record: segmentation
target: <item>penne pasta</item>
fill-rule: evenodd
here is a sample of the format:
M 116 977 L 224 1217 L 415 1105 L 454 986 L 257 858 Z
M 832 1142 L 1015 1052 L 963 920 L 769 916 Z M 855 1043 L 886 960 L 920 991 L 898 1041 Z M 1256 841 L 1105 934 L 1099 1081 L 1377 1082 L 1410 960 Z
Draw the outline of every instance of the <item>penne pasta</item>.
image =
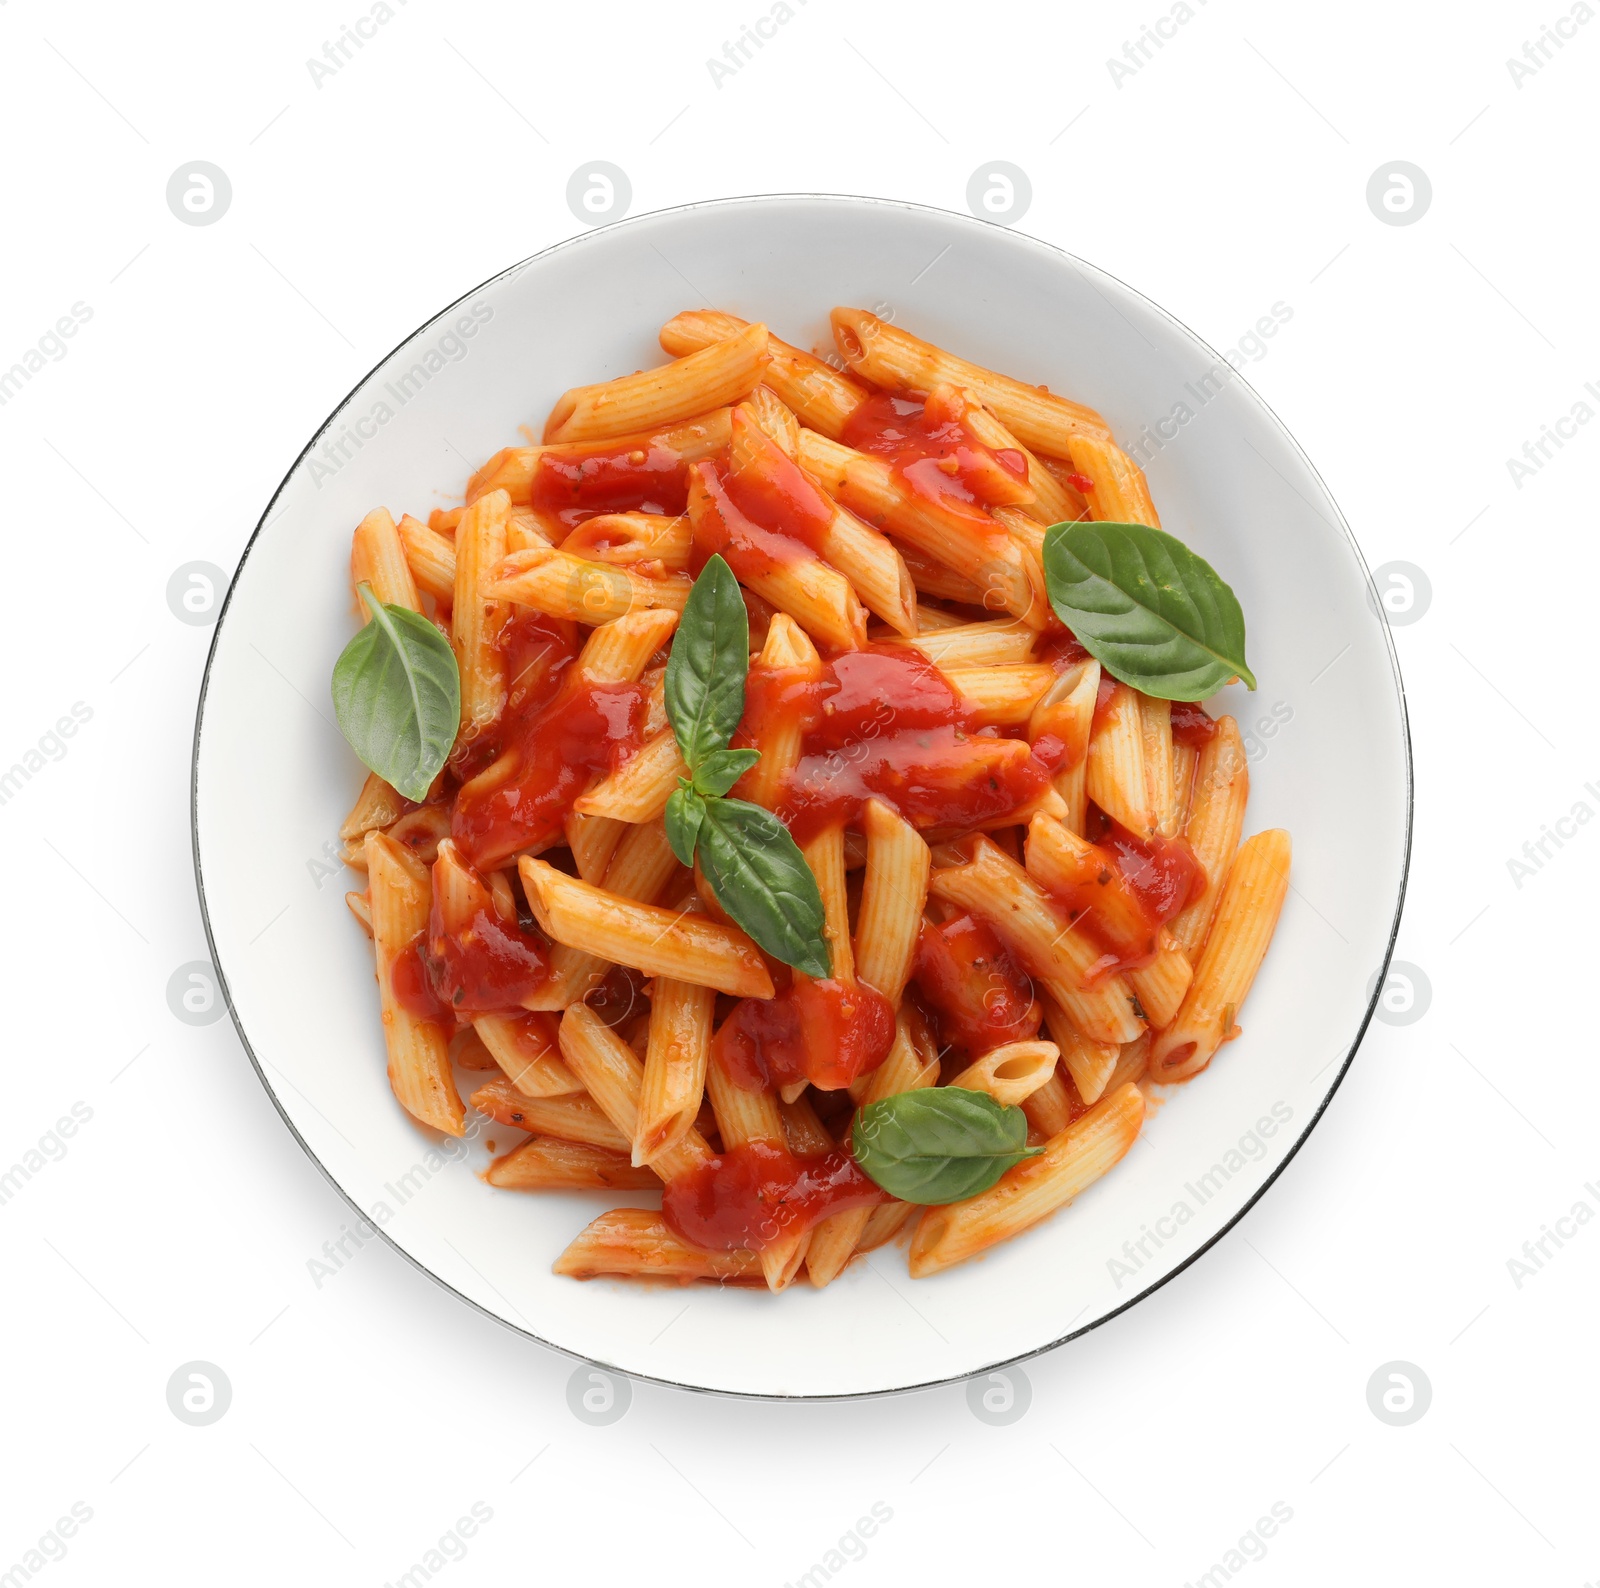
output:
M 561 1058 L 554 1023 L 545 1013 L 513 1014 L 495 1013 L 478 1015 L 472 1024 L 480 1040 L 512 1085 L 527 1098 L 540 1098 L 574 1094 L 582 1090 L 581 1084 Z
M 860 978 L 897 1007 L 914 964 L 932 860 L 927 843 L 915 829 L 887 805 L 876 799 L 868 801 L 862 817 L 867 839 L 866 864 L 855 936 L 856 971 Z
M 396 524 L 386 509 L 379 508 L 368 514 L 358 526 L 353 536 L 351 562 L 352 589 L 366 582 L 380 603 L 420 610 L 418 592 Z M 370 621 L 370 611 L 358 601 L 362 622 Z
M 1143 472 L 1108 436 L 1077 434 L 1068 438 L 1068 455 L 1075 471 L 1087 481 L 1083 493 L 1093 520 L 1161 527 Z
M 1220 896 L 1222 883 L 1237 851 L 1243 824 L 1249 784 L 1248 763 L 1235 720 L 1228 715 L 1218 719 L 1214 736 L 1198 753 L 1185 835 L 1205 876 L 1204 891 L 1170 923 L 1174 940 L 1189 957 L 1196 958 L 1205 943 Z
M 1049 665 L 1029 663 L 967 667 L 943 663 L 942 670 L 978 724 L 997 726 L 1021 726 L 1029 722 L 1036 704 L 1055 681 L 1055 672 Z
M 1038 634 L 1037 630 L 1017 620 L 953 624 L 909 636 L 903 643 L 917 649 L 943 669 L 974 669 L 1030 663 Z
M 455 541 L 455 581 L 451 612 L 451 635 L 460 674 L 461 713 L 457 752 L 469 747 L 498 721 L 506 700 L 505 660 L 496 643 L 507 613 L 501 601 L 492 592 L 492 570 L 504 559 L 510 500 L 504 492 L 495 491 L 474 502 L 461 519 Z
M 1154 830 L 1145 768 L 1143 716 L 1138 693 L 1121 682 L 1113 682 L 1105 702 L 1096 708 L 1089 742 L 1086 769 L 1086 796 L 1134 835 L 1147 838 Z
M 757 323 L 659 368 L 568 391 L 557 401 L 546 424 L 543 439 L 547 443 L 575 442 L 614 438 L 666 426 L 738 401 L 758 385 L 768 359 L 766 327 Z
M 456 554 L 453 538 L 432 530 L 408 514 L 403 516 L 397 527 L 404 556 L 416 589 L 430 596 L 437 602 L 448 606 L 454 600 Z
M 552 1137 L 534 1137 L 509 1153 L 495 1159 L 484 1172 L 484 1180 L 493 1187 L 514 1190 L 591 1189 L 636 1190 L 657 1187 L 661 1181 L 651 1170 L 632 1166 L 624 1154 L 596 1146 Z
M 589 561 L 552 547 L 534 547 L 503 558 L 493 570 L 487 592 L 496 600 L 528 607 L 551 616 L 589 625 L 607 624 L 636 612 L 657 607 L 681 612 L 689 590 L 689 580 L 682 574 L 665 574 L 659 578 L 647 578 L 625 565 Z
M 1003 1106 L 1018 1106 L 1054 1076 L 1060 1052 L 1055 1043 L 1046 1041 L 1020 1041 L 993 1048 L 950 1081 L 950 1085 L 983 1092 Z
M 626 1154 L 630 1145 L 602 1111 L 584 1093 L 548 1098 L 527 1098 L 502 1075 L 481 1087 L 468 1099 L 473 1107 L 499 1124 L 547 1137 L 603 1148 L 615 1154 Z
M 553 1264 L 554 1273 L 578 1279 L 613 1276 L 675 1281 L 712 1280 L 727 1283 L 762 1283 L 761 1266 L 754 1253 L 706 1251 L 688 1245 L 672 1232 L 659 1212 L 621 1207 L 595 1218 Z
M 1235 1018 L 1247 997 L 1274 932 L 1288 886 L 1291 847 L 1288 834 L 1278 829 L 1255 835 L 1241 845 L 1227 874 L 1212 927 L 1186 997 L 1173 1022 L 1153 1038 L 1147 1067 L 1151 1080 L 1164 1083 L 1187 1079 L 1206 1067 L 1220 1045 L 1240 1034 Z
M 636 1132 L 629 1146 L 634 1163 L 645 1164 L 678 1144 L 693 1125 L 702 1107 L 716 995 L 713 989 L 658 976 L 652 993 L 648 1045 L 643 1075 Z
M 615 771 L 599 781 L 573 803 L 576 814 L 605 818 L 625 823 L 643 823 L 661 816 L 674 789 L 687 773 L 673 730 L 664 728 L 645 743 L 638 753 Z

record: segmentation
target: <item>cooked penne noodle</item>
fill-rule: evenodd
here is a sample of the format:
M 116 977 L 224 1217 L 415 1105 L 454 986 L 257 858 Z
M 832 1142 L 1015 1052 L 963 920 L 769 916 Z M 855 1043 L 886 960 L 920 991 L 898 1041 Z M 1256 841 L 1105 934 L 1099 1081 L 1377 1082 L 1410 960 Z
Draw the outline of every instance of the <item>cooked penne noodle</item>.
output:
M 1147 1067 L 1150 1048 L 1153 1040 L 1151 1033 L 1147 1031 L 1134 1042 L 1121 1046 L 1116 1066 L 1107 1083 L 1107 1090 L 1114 1090 L 1121 1085 L 1139 1081 L 1144 1075 Z
M 1052 998 L 1045 996 L 1042 1000 L 1046 1026 L 1058 1045 L 1061 1063 L 1079 1097 L 1087 1104 L 1093 1104 L 1102 1096 L 1114 1071 L 1122 1045 L 1114 1042 L 1098 1042 L 1084 1036 L 1079 1032 L 1060 1005 Z
M 494 569 L 488 591 L 495 599 L 533 608 L 550 616 L 598 626 L 647 608 L 662 608 L 681 612 L 691 584 L 686 575 L 670 574 L 648 579 L 627 566 L 588 561 L 551 547 L 536 547 L 504 557 Z
M 767 384 L 757 386 L 747 399 L 763 432 L 792 460 L 798 452 L 799 419 Z
M 682 912 L 636 903 L 565 875 L 543 861 L 523 857 L 518 865 L 528 900 L 542 928 L 553 940 L 653 975 L 665 975 L 742 997 L 773 997 L 773 984 L 757 948 L 743 932 Z
M 634 1190 L 658 1187 L 660 1179 L 651 1169 L 632 1167 L 625 1155 L 593 1145 L 549 1137 L 534 1137 L 509 1153 L 495 1159 L 484 1172 L 484 1181 L 497 1188 L 515 1190 L 590 1189 Z
M 735 788 L 739 796 L 770 810 L 777 808 L 786 779 L 800 759 L 803 734 L 802 723 L 792 714 L 772 714 L 761 718 L 760 732 L 749 736 L 749 747 L 760 751 L 761 759 L 743 777 Z M 779 674 L 800 683 L 821 679 L 822 662 L 814 644 L 799 624 L 785 614 L 775 614 L 758 657 L 758 665 L 766 674 Z
M 399 521 L 397 531 L 415 588 L 432 597 L 436 602 L 449 605 L 454 598 L 456 554 L 454 540 L 429 528 L 408 514 Z
M 1055 671 L 1047 664 L 1025 663 L 968 667 L 941 663 L 941 668 L 978 724 L 1001 726 L 1022 726 L 1029 721 L 1036 704 L 1055 681 Z
M 1030 1040 L 1010 1043 L 991 1049 L 947 1084 L 985 1093 L 1003 1106 L 1018 1106 L 1047 1082 L 1055 1072 L 1060 1053 L 1055 1042 Z
M 1053 998 L 1062 1005 L 1076 1029 L 1095 1040 L 1118 1043 L 1136 1038 L 1144 1024 L 1134 1010 L 1132 993 L 1123 976 L 1105 976 L 1093 987 L 1084 985 L 1102 956 L 1083 934 L 1074 930 L 1066 910 L 1034 879 L 990 841 L 979 836 L 971 840 L 970 857 L 963 865 L 933 869 L 928 892 L 983 918 Z
M 380 603 L 420 610 L 418 591 L 394 520 L 386 509 L 379 508 L 368 514 L 357 527 L 352 540 L 351 569 L 352 588 L 367 583 Z M 358 599 L 359 614 L 363 622 L 370 621 L 371 613 Z
M 1248 762 L 1235 720 L 1230 716 L 1219 717 L 1213 737 L 1199 750 L 1185 835 L 1205 875 L 1205 890 L 1173 919 L 1170 929 L 1177 944 L 1191 959 L 1197 958 L 1205 942 L 1220 898 L 1222 883 L 1237 850 L 1242 830 L 1249 785 Z
M 1060 1133 L 1072 1122 L 1075 1102 L 1079 1102 L 1071 1082 L 1063 1077 L 1062 1068 L 1059 1064 L 1046 1081 L 1020 1104 L 1028 1120 L 1030 1144 L 1037 1145 Z
M 1065 750 L 1051 779 L 1066 808 L 1060 819 L 1077 835 L 1085 832 L 1088 805 L 1087 776 L 1088 751 L 1101 674 L 1099 663 L 1091 658 L 1064 668 L 1054 684 L 1039 700 L 1029 721 L 1027 736 L 1032 744 L 1047 736 L 1060 740 Z
M 1240 1033 L 1235 1019 L 1249 992 L 1276 927 L 1288 886 L 1291 844 L 1287 832 L 1269 829 L 1243 842 L 1228 871 L 1209 936 L 1183 1004 L 1170 1025 L 1152 1040 L 1148 1069 L 1151 1080 L 1164 1083 L 1186 1079 L 1204 1069 L 1220 1046 Z
M 807 429 L 801 430 L 798 460 L 802 468 L 820 483 L 828 493 L 869 524 L 890 532 L 959 577 L 980 593 L 978 603 L 986 608 L 1044 620 L 1043 611 L 1020 548 L 988 514 L 973 510 L 963 513 L 919 495 L 895 475 L 887 460 L 859 452 Z
M 1119 1162 L 1139 1134 L 1146 1103 L 1138 1087 L 1129 1084 L 1109 1094 L 1080 1119 L 1049 1141 L 1042 1156 L 1025 1160 L 1006 1172 L 993 1188 L 967 1200 L 925 1210 L 911 1241 L 910 1270 L 914 1278 L 927 1277 L 1027 1230 L 1075 1198 Z
M 349 844 L 355 844 L 361 855 L 361 865 L 365 864 L 364 851 L 359 848 L 367 831 L 387 828 L 401 817 L 411 803 L 375 773 L 369 772 L 356 801 L 339 828 L 339 837 Z
M 917 649 L 943 669 L 971 669 L 1024 664 L 1030 662 L 1039 631 L 1017 620 L 965 623 L 957 621 L 948 626 L 914 634 L 901 642 Z
M 630 1146 L 632 1161 L 643 1165 L 676 1145 L 693 1125 L 702 1106 L 716 995 L 713 989 L 658 976 L 652 993 L 648 1045 L 641 1091 L 637 1129 Z
M 861 309 L 836 308 L 831 317 L 837 349 L 855 374 L 892 391 L 924 394 L 943 381 L 965 387 L 994 412 L 1026 446 L 1056 457 L 1068 457 L 1067 444 L 1070 437 L 1086 434 L 1110 439 L 1109 427 L 1094 410 L 961 359 Z
M 1181 833 L 1185 830 L 1189 814 L 1200 750 L 1193 745 L 1175 740 L 1173 746 L 1173 807 L 1176 818 L 1176 832 Z
M 582 474 L 584 465 L 595 466 L 597 460 L 634 457 L 641 463 L 652 456 L 680 467 L 717 453 L 729 445 L 731 408 L 724 407 L 655 432 L 597 441 L 502 449 L 470 478 L 466 495 L 469 503 L 494 490 L 506 489 L 514 506 L 529 507 L 539 492 L 541 498 L 561 502 L 565 475 Z
M 526 1097 L 537 1098 L 579 1093 L 582 1085 L 561 1058 L 553 1020 L 543 1013 L 521 1014 L 494 1013 L 475 1016 L 473 1028 L 509 1081 Z
M 495 491 L 474 502 L 460 521 L 455 542 L 455 582 L 451 613 L 451 635 L 460 674 L 461 715 L 456 747 L 465 749 L 495 724 L 504 708 L 506 694 L 505 658 L 496 644 L 507 613 L 503 603 L 491 593 L 491 571 L 505 558 L 506 524 L 511 502 L 504 492 Z
M 627 1154 L 628 1144 L 616 1127 L 588 1096 L 582 1093 L 552 1098 L 528 1098 L 502 1075 L 480 1087 L 469 1099 L 472 1106 L 498 1123 L 540 1135 L 602 1148 L 617 1154 Z
M 345 903 L 370 940 L 373 935 L 370 902 L 366 893 L 359 893 L 352 890 L 345 893 Z
M 1020 442 L 993 412 L 982 405 L 972 393 L 968 392 L 969 404 L 962 415 L 965 427 L 980 443 L 996 452 L 1014 452 L 1024 460 L 1031 499 L 1018 499 L 1022 511 L 1041 525 L 1048 526 L 1061 522 L 1077 520 L 1085 511 L 1084 499 L 1075 488 L 1046 469 L 1040 460 Z
M 608 817 L 583 815 L 572 811 L 564 820 L 564 837 L 573 855 L 578 874 L 582 880 L 603 886 L 606 867 L 630 824 Z
M 628 828 L 607 867 L 602 888 L 612 896 L 649 905 L 657 902 L 681 868 L 667 840 L 663 822 L 658 819 Z M 552 952 L 549 983 L 532 997 L 530 1008 L 562 1009 L 600 986 L 612 964 L 601 956 L 559 942 Z
M 1151 1026 L 1158 1029 L 1168 1025 L 1175 1016 L 1192 981 L 1193 968 L 1187 956 L 1178 948 L 1169 931 L 1164 928 L 1159 933 L 1157 953 L 1148 965 L 1130 968 L 1127 972 L 1128 981 Z
M 667 515 L 632 511 L 602 514 L 584 521 L 566 535 L 559 548 L 565 553 L 595 562 L 623 565 L 661 566 L 648 576 L 659 577 L 661 572 L 685 572 L 689 567 L 693 532 L 687 514 Z
M 663 814 L 670 795 L 687 772 L 673 731 L 667 727 L 649 739 L 635 756 L 597 783 L 574 802 L 574 810 L 581 815 L 609 818 L 626 823 L 643 823 Z
M 573 388 L 557 400 L 544 429 L 545 443 L 573 442 L 612 438 L 663 427 L 737 401 L 748 395 L 760 381 L 768 359 L 766 326 L 757 324 L 660 367 L 594 385 Z
M 380 832 L 369 831 L 365 838 L 370 909 L 390 1084 L 398 1101 L 416 1120 L 452 1136 L 463 1136 L 465 1115 L 448 1059 L 448 1035 L 437 1022 L 415 1016 L 401 1003 L 395 989 L 395 965 L 427 928 L 431 897 L 428 874 L 397 844 Z
M 1179 815 L 1176 802 L 1173 766 L 1173 741 L 1171 729 L 1171 701 L 1157 699 L 1138 693 L 1142 733 L 1147 805 L 1155 832 L 1166 837 L 1175 836 L 1179 829 Z
M 1080 434 L 1068 437 L 1068 451 L 1074 470 L 1089 481 L 1084 493 L 1091 518 L 1098 521 L 1139 524 L 1154 528 L 1161 528 L 1143 471 L 1107 436 Z
M 890 537 L 912 578 L 914 588 L 919 594 L 990 611 L 999 611 L 998 603 L 988 598 L 989 593 L 978 585 L 938 563 L 914 547 L 896 542 Z M 919 630 L 925 627 L 920 620 L 924 604 L 919 600 Z M 952 617 L 950 623 L 962 621 Z
M 552 1266 L 556 1274 L 579 1279 L 607 1276 L 636 1277 L 685 1283 L 695 1280 L 759 1284 L 763 1282 L 760 1262 L 754 1253 L 706 1251 L 685 1244 L 666 1224 L 660 1212 L 643 1209 L 621 1208 L 600 1215 L 569 1245 Z
M 767 341 L 769 360 L 761 379 L 804 425 L 836 439 L 849 415 L 868 397 L 870 388 L 835 370 L 822 360 L 769 335 Z M 733 337 L 746 329 L 748 322 L 718 311 L 688 311 L 676 316 L 661 329 L 660 342 L 666 352 L 680 356 Z
M 915 829 L 885 803 L 875 799 L 867 801 L 862 818 L 867 840 L 866 864 L 855 936 L 856 971 L 859 977 L 897 1007 L 914 964 L 932 860 L 927 843 Z
M 1119 681 L 1114 683 L 1106 703 L 1095 711 L 1087 755 L 1086 786 L 1088 798 L 1139 838 L 1150 836 L 1155 828 L 1149 807 L 1144 757 L 1143 717 L 1138 693 Z

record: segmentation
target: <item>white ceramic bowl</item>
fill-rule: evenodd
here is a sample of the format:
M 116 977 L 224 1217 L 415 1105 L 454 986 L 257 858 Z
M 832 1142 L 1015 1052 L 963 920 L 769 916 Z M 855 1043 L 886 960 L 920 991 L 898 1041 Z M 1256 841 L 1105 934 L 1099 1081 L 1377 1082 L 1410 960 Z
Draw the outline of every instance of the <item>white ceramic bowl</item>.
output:
M 491 279 L 410 337 L 345 400 L 288 474 L 246 549 L 218 624 L 197 715 L 193 789 L 196 868 L 212 951 L 240 1034 L 274 1102 L 307 1151 L 356 1208 L 426 1273 L 515 1330 L 606 1367 L 682 1386 L 760 1396 L 833 1397 L 897 1390 L 968 1376 L 1071 1339 L 1141 1298 L 1213 1243 L 1269 1185 L 1326 1106 L 1366 1027 L 1397 924 L 1409 849 L 1410 761 L 1399 674 L 1360 553 L 1322 482 L 1280 423 L 1218 356 L 1162 310 L 1106 274 L 1029 237 L 952 214 L 888 201 L 802 196 L 732 200 L 646 215 L 565 242 Z M 1258 694 L 1231 687 L 1211 705 L 1238 716 L 1253 758 L 1247 831 L 1283 825 L 1295 838 L 1293 886 L 1267 961 L 1241 1018 L 1245 1034 L 1147 1119 L 1143 1142 L 1102 1182 L 1036 1230 L 938 1278 L 912 1283 L 900 1247 L 881 1249 L 820 1293 L 800 1285 L 783 1294 L 555 1278 L 550 1261 L 615 1194 L 518 1195 L 490 1189 L 477 1178 L 493 1126 L 452 1159 L 399 1109 L 388 1088 L 370 947 L 341 900 L 351 881 L 326 863 L 363 772 L 332 723 L 329 672 L 354 628 L 347 564 L 352 526 L 376 504 L 419 514 L 459 499 L 468 470 L 542 418 L 562 390 L 660 362 L 656 331 L 677 310 L 711 304 L 762 321 L 799 346 L 829 346 L 827 314 L 834 304 L 863 305 L 969 357 L 1097 406 L 1126 446 L 1150 429 L 1148 476 L 1165 524 L 1228 578 L 1244 606 Z

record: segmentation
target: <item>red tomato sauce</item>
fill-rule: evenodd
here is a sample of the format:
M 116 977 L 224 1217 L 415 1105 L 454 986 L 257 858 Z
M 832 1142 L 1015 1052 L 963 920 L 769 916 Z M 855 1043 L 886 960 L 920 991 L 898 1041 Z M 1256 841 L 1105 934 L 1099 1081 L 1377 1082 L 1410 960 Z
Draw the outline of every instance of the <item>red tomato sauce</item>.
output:
M 836 511 L 827 497 L 809 480 L 802 470 L 739 409 L 735 408 L 732 420 L 734 442 L 745 444 L 749 459 L 723 476 L 724 489 L 734 505 L 751 522 L 799 542 L 820 556 Z
M 1091 830 L 1097 834 L 1093 849 L 1084 857 L 1071 881 L 1055 885 L 1052 893 L 1104 952 L 1104 958 L 1090 973 L 1094 976 L 1148 965 L 1158 949 L 1160 928 L 1184 909 L 1204 887 L 1204 873 L 1188 842 L 1180 838 L 1140 838 L 1096 810 Z
M 549 954 L 543 941 L 503 921 L 492 908 L 479 908 L 463 931 L 448 932 L 442 918 L 439 894 L 435 891 L 422 959 L 433 993 L 442 1007 L 467 1014 L 520 1008 L 522 999 L 544 984 L 548 974 Z
M 1040 1028 L 1042 1011 L 1034 997 L 1031 979 L 1009 954 L 986 923 L 965 912 L 940 925 L 925 922 L 921 930 L 913 972 L 917 987 L 934 1013 L 942 1046 L 955 1045 L 964 1048 L 974 1059 L 1006 1043 L 1034 1038 Z
M 708 459 L 693 466 L 695 490 L 703 494 L 703 502 L 696 507 L 691 567 L 696 576 L 713 554 L 722 555 L 736 576 L 744 583 L 757 581 L 801 560 L 815 557 L 813 549 L 801 540 L 757 521 L 746 513 L 733 494 L 734 475 Z
M 675 515 L 685 511 L 688 469 L 679 452 L 657 440 L 623 445 L 600 443 L 587 456 L 573 457 L 564 450 L 542 450 L 535 465 L 531 487 L 531 505 L 549 511 L 569 527 L 600 513 L 636 511 Z
M 390 977 L 391 987 L 396 1003 L 409 1014 L 418 1019 L 445 1022 L 451 1019 L 450 1012 L 437 998 L 428 975 L 424 959 L 427 935 L 425 931 L 420 933 L 398 953 L 391 968 Z
M 965 514 L 982 513 L 987 521 L 987 504 L 1015 500 L 1016 487 L 1028 484 L 1028 462 L 1021 450 L 989 448 L 975 439 L 952 408 L 927 405 L 917 400 L 879 391 L 862 402 L 847 418 L 840 440 L 856 450 L 890 460 L 893 472 L 916 494 L 940 506 Z
M 779 711 L 799 713 L 804 733 L 801 759 L 789 776 L 779 813 L 801 843 L 836 822 L 854 822 L 867 799 L 879 796 L 916 826 L 969 826 L 1001 816 L 1043 793 L 1050 776 L 1049 746 L 1040 757 L 1024 741 L 972 730 L 969 712 L 939 670 L 912 648 L 873 646 L 836 656 L 816 683 L 790 677 L 780 686 L 760 686 L 740 728 L 748 743 L 756 739 L 762 724 Z
M 684 1240 L 704 1250 L 761 1250 L 788 1233 L 809 1228 L 830 1214 L 889 1201 L 887 1194 L 865 1175 L 846 1148 L 836 1148 L 822 1156 L 802 1159 L 776 1143 L 752 1142 L 725 1152 L 664 1186 L 662 1209 L 667 1224 Z
M 1217 724 L 1198 703 L 1173 701 L 1171 709 L 1171 730 L 1174 741 L 1197 750 L 1201 748 L 1215 736 Z
M 548 840 L 561 830 L 564 816 L 595 775 L 609 773 L 633 755 L 641 743 L 647 691 L 640 683 L 591 683 L 574 674 L 562 679 L 554 694 L 514 729 L 513 744 L 493 765 L 459 790 L 452 821 L 452 836 L 468 859 L 481 869 L 498 866 L 517 851 Z
M 826 1091 L 840 1088 L 881 1064 L 894 1042 L 894 1012 L 886 999 L 871 985 L 798 977 L 771 999 L 743 999 L 712 1037 L 712 1059 L 737 1086 L 748 1091 L 805 1080 Z

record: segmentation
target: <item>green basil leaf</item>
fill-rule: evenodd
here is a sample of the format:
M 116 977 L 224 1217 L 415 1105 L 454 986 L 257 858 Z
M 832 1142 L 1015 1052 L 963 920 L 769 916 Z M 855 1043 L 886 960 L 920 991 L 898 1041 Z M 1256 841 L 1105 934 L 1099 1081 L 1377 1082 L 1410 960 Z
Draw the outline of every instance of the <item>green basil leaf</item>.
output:
M 725 748 L 743 713 L 749 657 L 748 615 L 735 576 L 720 555 L 713 555 L 693 584 L 675 634 L 665 676 L 665 706 L 684 760 L 692 775 L 709 754 Z
M 706 801 L 699 792 L 680 780 L 680 786 L 669 796 L 664 815 L 665 832 L 672 851 L 683 865 L 692 867 L 697 839 L 706 813 Z
M 1026 1146 L 1028 1122 L 1022 1109 L 1001 1105 L 986 1094 L 960 1087 L 934 1087 L 893 1095 L 858 1111 L 852 1133 L 852 1152 L 863 1171 L 886 1191 L 900 1200 L 921 1205 L 942 1205 L 972 1197 L 992 1187 L 1010 1167 L 1044 1150 Z
M 700 764 L 694 773 L 693 784 L 698 791 L 708 796 L 721 796 L 726 794 L 744 773 L 759 761 L 761 752 L 755 748 L 734 750 L 726 749 L 711 752 Z
M 829 948 L 824 934 L 825 916 L 815 878 L 787 828 L 771 812 L 749 802 L 715 797 L 705 801 L 705 814 L 699 833 L 698 854 L 701 868 L 723 910 L 768 954 L 815 978 L 826 978 L 832 969 Z
M 1053 525 L 1046 533 L 1042 556 L 1053 610 L 1111 675 L 1151 697 L 1196 702 L 1213 694 L 1237 675 L 1253 690 L 1257 685 L 1245 661 L 1245 623 L 1234 592 L 1204 560 L 1166 532 L 1136 524 L 1080 522 Z
M 332 675 L 332 698 L 339 727 L 360 760 L 408 799 L 422 802 L 454 745 L 460 718 L 459 668 L 450 643 L 430 620 L 409 608 L 377 602 L 369 584 L 361 583 L 359 590 L 373 617 L 342 651 Z

